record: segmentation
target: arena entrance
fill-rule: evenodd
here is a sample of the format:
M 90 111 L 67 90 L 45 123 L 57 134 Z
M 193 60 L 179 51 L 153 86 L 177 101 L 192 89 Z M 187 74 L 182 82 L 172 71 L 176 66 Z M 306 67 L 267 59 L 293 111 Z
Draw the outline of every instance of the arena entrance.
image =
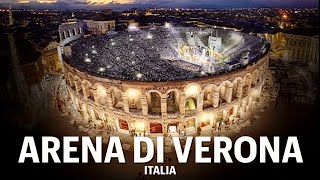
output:
M 195 98 L 191 97 L 189 97 L 186 101 L 185 105 L 185 109 L 186 111 L 193 110 L 197 109 L 197 102 Z
M 145 124 L 142 122 L 134 122 L 133 125 L 134 129 L 134 133 L 138 136 L 144 136 L 146 135 Z
M 117 122 L 118 130 L 118 132 L 122 133 L 129 134 L 129 126 L 127 121 L 122 119 L 119 119 L 115 122 Z
M 210 125 L 210 119 L 204 119 L 206 120 L 202 120 L 201 123 L 201 127 L 205 127 L 209 125 Z
M 183 133 L 182 134 L 186 136 L 194 134 L 196 131 L 195 124 L 196 126 L 195 119 L 193 118 L 191 119 L 190 119 L 186 121 L 187 123 Z
M 150 133 L 163 133 L 162 128 L 162 124 L 160 123 L 150 123 Z
M 178 130 L 179 132 L 178 127 L 178 123 L 169 123 L 168 126 L 167 130 L 168 128 L 168 133 L 172 136 L 178 136 L 179 135 Z

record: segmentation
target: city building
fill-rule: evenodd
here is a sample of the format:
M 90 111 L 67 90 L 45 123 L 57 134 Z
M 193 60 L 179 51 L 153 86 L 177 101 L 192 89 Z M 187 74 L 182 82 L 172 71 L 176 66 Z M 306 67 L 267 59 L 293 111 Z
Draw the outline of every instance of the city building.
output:
M 57 49 L 59 45 L 59 43 L 52 41 L 46 46 L 46 47 L 42 49 L 42 62 L 44 66 L 46 73 L 51 74 L 58 73 L 56 72 L 61 72 L 62 68 L 62 64 L 59 58 L 58 50 Z
M 319 36 L 307 36 L 291 34 L 288 34 L 280 32 L 279 33 L 273 34 L 264 34 L 267 39 L 271 44 L 272 53 L 271 56 L 272 58 L 285 60 L 290 61 L 299 62 L 303 64 L 310 64 L 310 63 L 315 65 L 319 64 Z M 314 71 L 320 71 L 315 69 Z

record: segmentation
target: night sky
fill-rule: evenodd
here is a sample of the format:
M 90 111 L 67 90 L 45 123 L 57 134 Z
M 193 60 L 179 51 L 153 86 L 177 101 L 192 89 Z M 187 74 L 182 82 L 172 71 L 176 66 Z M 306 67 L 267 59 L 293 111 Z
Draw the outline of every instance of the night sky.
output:
M 195 8 L 245 8 L 268 7 L 319 7 L 319 0 L 1 0 L 0 5 L 8 5 L 20 7 L 45 7 L 68 8 L 95 7 L 135 7 L 139 6 L 144 7 L 172 7 Z

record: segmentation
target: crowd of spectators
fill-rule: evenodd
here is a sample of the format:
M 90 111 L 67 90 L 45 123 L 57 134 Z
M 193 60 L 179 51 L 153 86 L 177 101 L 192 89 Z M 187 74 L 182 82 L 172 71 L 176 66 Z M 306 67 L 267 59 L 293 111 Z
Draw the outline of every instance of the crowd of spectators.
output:
M 203 67 L 195 64 L 189 63 L 179 59 L 178 46 L 178 42 L 185 38 L 183 35 L 183 28 L 178 29 L 168 28 L 149 28 L 151 29 L 121 31 L 106 35 L 94 36 L 87 38 L 83 38 L 76 41 L 71 44 L 72 50 L 72 56 L 68 60 L 70 64 L 82 70 L 94 75 L 124 80 L 155 81 L 166 81 L 188 79 L 211 75 L 202 71 Z M 217 70 L 214 74 L 219 73 L 223 67 L 216 67 L 219 65 L 214 65 Z

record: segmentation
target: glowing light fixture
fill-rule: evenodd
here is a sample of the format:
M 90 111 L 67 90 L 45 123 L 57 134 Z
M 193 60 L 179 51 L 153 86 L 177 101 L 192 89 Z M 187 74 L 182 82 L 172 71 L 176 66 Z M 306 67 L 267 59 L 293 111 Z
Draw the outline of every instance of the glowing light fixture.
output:
M 89 58 L 85 58 L 85 60 L 84 61 L 88 63 L 92 62 L 91 61 L 91 59 Z
M 129 89 L 128 92 L 128 96 L 131 100 L 132 99 L 136 98 L 139 94 L 140 92 L 138 90 L 134 89 Z
M 171 26 L 171 24 L 167 22 L 166 21 L 165 26 L 166 28 L 170 28 Z
M 187 96 L 191 96 L 196 95 L 198 94 L 200 90 L 198 86 L 193 84 L 191 85 L 187 88 L 185 93 L 186 93 Z
M 209 122 L 213 120 L 213 115 L 208 113 L 206 114 L 202 114 L 200 120 L 201 118 L 201 122 L 208 122 L 209 120 Z
M 104 72 L 105 70 L 105 68 L 101 67 L 99 68 L 99 72 Z
M 131 24 L 128 26 L 128 30 L 138 30 L 138 28 L 136 24 Z
M 145 129 L 145 124 L 142 122 L 136 122 L 134 123 L 136 131 L 144 131 Z
M 142 76 L 141 72 L 140 74 L 139 72 L 136 76 L 137 78 L 141 78 Z
M 152 39 L 154 37 L 149 33 L 148 32 L 147 39 Z

